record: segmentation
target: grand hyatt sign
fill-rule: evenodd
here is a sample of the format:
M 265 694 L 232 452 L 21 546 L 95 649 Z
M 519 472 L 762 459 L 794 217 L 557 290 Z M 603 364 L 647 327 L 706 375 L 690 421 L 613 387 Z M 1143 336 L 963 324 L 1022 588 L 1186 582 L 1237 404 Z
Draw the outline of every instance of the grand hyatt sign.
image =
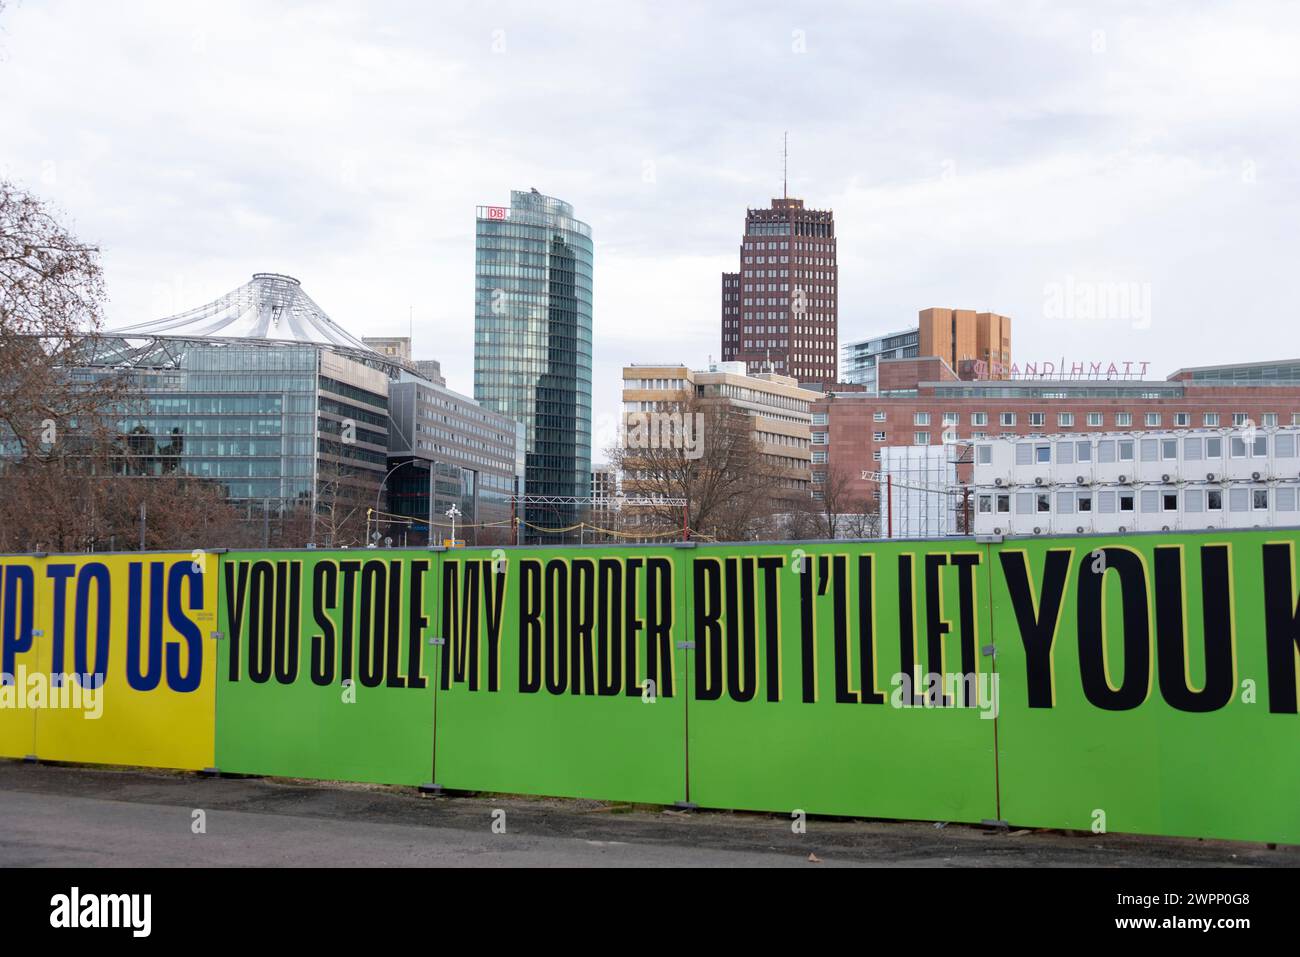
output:
M 1146 360 L 1124 360 L 1070 361 L 1063 358 L 1057 360 L 1047 360 L 1006 365 L 999 362 L 988 362 L 981 360 L 967 360 L 961 363 L 960 370 L 963 378 L 986 379 L 1057 379 L 1067 380 L 1084 379 L 1104 380 L 1145 378 L 1150 363 Z

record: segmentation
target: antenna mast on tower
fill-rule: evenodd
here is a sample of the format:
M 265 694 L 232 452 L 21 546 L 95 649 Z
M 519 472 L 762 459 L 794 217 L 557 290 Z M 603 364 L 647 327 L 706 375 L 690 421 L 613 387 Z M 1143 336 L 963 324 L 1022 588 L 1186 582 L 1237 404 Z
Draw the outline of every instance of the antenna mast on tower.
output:
M 788 130 L 783 135 L 783 199 L 788 199 Z

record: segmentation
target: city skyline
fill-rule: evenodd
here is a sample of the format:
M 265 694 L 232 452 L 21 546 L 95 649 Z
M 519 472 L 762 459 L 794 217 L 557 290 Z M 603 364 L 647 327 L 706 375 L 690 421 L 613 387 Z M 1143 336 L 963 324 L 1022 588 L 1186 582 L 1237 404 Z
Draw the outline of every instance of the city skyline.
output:
M 1234 12 L 1231 30 L 1208 14 L 1181 15 L 1177 6 L 1076 5 L 1043 19 L 996 11 L 895 4 L 871 18 L 844 7 L 790 14 L 780 7 L 748 7 L 742 19 L 677 6 L 669 39 L 648 28 L 661 8 L 625 7 L 618 25 L 559 9 L 542 18 L 521 7 L 430 15 L 383 4 L 371 11 L 228 5 L 220 17 L 144 3 L 117 12 L 58 3 L 10 5 L 0 35 L 0 78 L 17 94 L 0 105 L 8 135 L 4 172 L 63 208 L 80 237 L 103 246 L 112 327 L 157 319 L 213 299 L 254 271 L 298 275 L 355 335 L 415 334 L 417 355 L 441 360 L 450 388 L 471 395 L 472 209 L 521 184 L 573 201 L 596 233 L 594 419 L 617 420 L 619 368 L 627 361 L 685 362 L 699 368 L 718 355 L 719 273 L 734 267 L 738 213 L 781 194 L 783 132 L 790 130 L 789 193 L 835 214 L 840 245 L 840 342 L 896 331 L 927 306 L 955 304 L 1014 317 L 1022 355 L 1150 357 L 1155 379 L 1187 365 L 1258 359 L 1289 268 L 1286 239 L 1296 216 L 1293 127 L 1285 101 L 1300 69 L 1286 51 L 1300 14 L 1280 3 Z M 552 84 L 584 92 L 581 109 L 552 92 L 543 109 L 520 85 L 560 51 L 583 52 L 582 68 Z M 1107 283 L 1132 291 L 1133 316 L 1091 316 L 1062 293 Z M 769 79 L 772 95 L 736 100 L 760 76 Z M 293 48 L 276 45 L 289 28 L 299 36 Z M 1234 334 L 1213 337 L 1228 314 Z

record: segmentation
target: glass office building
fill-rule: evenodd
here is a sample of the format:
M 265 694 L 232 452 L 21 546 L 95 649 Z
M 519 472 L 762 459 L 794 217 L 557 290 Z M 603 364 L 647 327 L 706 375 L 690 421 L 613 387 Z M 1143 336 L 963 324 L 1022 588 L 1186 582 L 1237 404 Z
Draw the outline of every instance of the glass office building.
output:
M 525 493 L 522 455 L 524 426 L 509 416 L 497 413 L 435 381 L 407 376 L 390 386 L 389 467 L 404 463 L 389 479 L 389 512 L 412 519 L 415 533 L 432 523 L 434 541 L 449 538 L 447 511 L 454 506 L 459 510 L 457 537 L 469 544 L 513 544 L 517 542 L 516 516 L 523 517 L 518 507 Z
M 72 374 L 81 379 L 126 375 L 127 396 L 116 424 L 125 450 L 124 469 L 141 477 L 176 473 L 220 482 L 231 500 L 280 514 L 293 507 L 327 508 L 326 498 L 372 503 L 388 466 L 390 380 L 402 374 L 397 365 L 362 344 L 330 320 L 291 277 L 262 273 L 247 284 L 209 304 L 169 318 L 115 330 L 94 341 Z
M 592 281 L 593 250 L 590 227 L 574 218 L 571 204 L 532 191 L 512 191 L 510 207 L 478 207 L 476 226 L 475 357 L 474 398 L 487 408 L 510 416 L 525 425 L 526 522 L 551 529 L 576 523 L 582 506 L 572 503 L 535 501 L 540 498 L 584 498 L 589 494 L 591 457 Z M 525 538 L 558 540 L 532 531 Z

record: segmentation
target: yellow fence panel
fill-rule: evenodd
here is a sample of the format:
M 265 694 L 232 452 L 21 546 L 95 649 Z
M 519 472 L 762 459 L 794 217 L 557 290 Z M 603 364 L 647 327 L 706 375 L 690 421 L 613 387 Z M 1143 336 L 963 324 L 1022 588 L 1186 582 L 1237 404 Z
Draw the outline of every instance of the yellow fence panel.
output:
M 39 673 L 38 661 L 41 625 L 39 620 L 41 604 L 38 597 L 39 559 L 20 556 L 0 556 L 0 757 L 24 757 L 34 753 L 36 710 L 33 705 L 39 703 L 30 693 L 34 686 L 31 677 Z
M 41 560 L 40 593 L 48 625 L 40 643 L 40 671 L 49 682 L 48 705 L 37 710 L 35 752 L 39 759 L 200 770 L 214 765 L 216 661 L 217 556 L 197 552 L 70 556 L 51 556 Z

